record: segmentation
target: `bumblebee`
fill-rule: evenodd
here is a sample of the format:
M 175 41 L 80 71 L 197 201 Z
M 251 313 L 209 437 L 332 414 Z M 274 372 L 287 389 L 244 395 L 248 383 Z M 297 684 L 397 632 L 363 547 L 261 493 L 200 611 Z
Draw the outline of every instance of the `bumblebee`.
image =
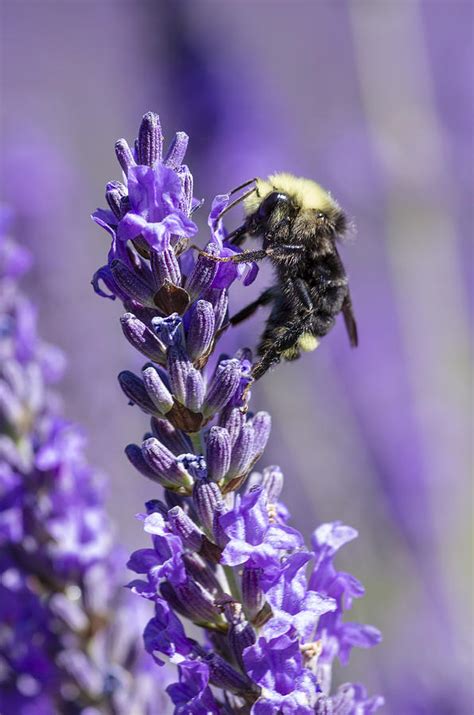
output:
M 258 347 L 259 361 L 253 366 L 252 375 L 257 380 L 273 365 L 282 359 L 295 360 L 304 352 L 314 350 L 323 336 L 333 327 L 337 315 L 342 312 L 351 345 L 355 347 L 359 342 L 346 273 L 335 242 L 347 232 L 347 218 L 335 200 L 321 186 L 309 179 L 299 178 L 287 173 L 277 173 L 265 179 L 257 178 L 235 189 L 234 193 L 253 183 L 253 187 L 226 208 L 221 215 L 243 200 L 245 215 L 244 223 L 227 237 L 230 243 L 239 246 L 249 237 L 262 237 L 261 249 L 244 251 L 233 256 L 215 260 L 239 262 L 258 261 L 268 257 L 274 267 L 276 280 L 274 285 L 266 290 L 253 302 L 231 318 L 229 323 L 236 325 L 253 314 L 260 306 L 271 305 L 271 311 Z

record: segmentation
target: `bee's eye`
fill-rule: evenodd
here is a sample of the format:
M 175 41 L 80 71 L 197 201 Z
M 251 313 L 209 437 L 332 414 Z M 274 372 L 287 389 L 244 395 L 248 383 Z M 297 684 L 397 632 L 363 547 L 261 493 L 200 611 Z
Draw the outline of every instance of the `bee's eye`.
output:
M 317 214 L 317 218 L 321 220 L 325 220 L 327 219 L 326 214 L 320 211 L 318 211 Z
M 275 191 L 266 196 L 260 205 L 258 211 L 258 218 L 261 220 L 267 220 L 277 204 L 289 204 L 290 200 L 287 194 Z

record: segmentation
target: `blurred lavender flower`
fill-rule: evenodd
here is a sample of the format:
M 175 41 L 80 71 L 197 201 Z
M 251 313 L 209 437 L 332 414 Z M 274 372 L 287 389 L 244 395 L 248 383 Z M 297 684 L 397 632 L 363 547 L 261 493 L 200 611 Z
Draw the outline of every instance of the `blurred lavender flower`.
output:
M 384 702 L 378 697 L 369 699 L 361 685 L 347 685 L 330 695 L 331 665 L 336 656 L 346 664 L 352 646 L 369 647 L 381 640 L 376 628 L 343 621 L 342 614 L 364 590 L 354 577 L 336 570 L 332 561 L 338 548 L 356 536 L 355 531 L 338 523 L 321 525 L 314 533 L 312 549 L 306 549 L 302 535 L 287 523 L 289 514 L 279 500 L 284 478 L 276 466 L 247 478 L 264 451 L 270 432 L 270 415 L 248 412 L 251 354 L 243 349 L 232 357 L 222 356 L 208 366 L 217 341 L 228 322 L 228 288 L 240 274 L 200 254 L 195 261 L 186 248 L 195 230 L 190 218 L 194 205 L 191 173 L 182 163 L 186 142 L 178 133 L 166 158 L 162 160 L 162 136 L 158 117 L 148 112 L 143 119 L 133 153 L 123 139 L 115 145 L 128 185 L 107 184 L 106 196 L 114 214 L 98 210 L 92 217 L 112 234 L 112 246 L 107 265 L 96 274 L 93 283 L 98 293 L 100 278 L 127 309 L 121 325 L 127 340 L 149 360 L 144 366 L 140 377 L 126 370 L 118 378 L 127 399 L 151 417 L 151 428 L 141 445 L 130 444 L 125 450 L 129 460 L 141 473 L 164 488 L 164 500 L 150 500 L 142 517 L 145 531 L 152 536 L 152 547 L 138 550 L 131 556 L 128 567 L 142 577 L 130 582 L 130 589 L 155 604 L 155 616 L 144 630 L 145 647 L 161 665 L 165 656 L 178 666 L 179 681 L 167 689 L 178 713 L 251 713 L 258 715 L 329 713 L 351 715 L 374 712 Z M 207 254 L 227 255 L 226 234 L 217 217 L 228 196 L 216 197 L 210 216 L 211 239 L 206 248 Z M 172 197 L 163 188 L 162 174 L 171 170 L 181 182 L 181 192 Z M 137 173 L 148 177 L 138 220 L 134 194 Z M 185 634 L 182 617 L 204 630 L 201 643 Z M 160 228 L 150 227 L 149 215 L 160 216 Z M 257 272 L 251 267 L 243 277 L 246 285 Z
M 0 658 L 0 712 L 98 715 L 102 713 L 161 715 L 166 710 L 148 663 L 136 643 L 140 627 L 136 609 L 120 586 L 120 554 L 112 548 L 111 527 L 104 509 L 104 481 L 87 462 L 84 455 L 84 438 L 78 427 L 63 420 L 56 395 L 49 388 L 61 375 L 65 363 L 60 351 L 43 343 L 36 334 L 36 317 L 32 304 L 18 291 L 17 280 L 29 267 L 30 256 L 7 237 L 5 218 L 2 214 L 0 238 Z

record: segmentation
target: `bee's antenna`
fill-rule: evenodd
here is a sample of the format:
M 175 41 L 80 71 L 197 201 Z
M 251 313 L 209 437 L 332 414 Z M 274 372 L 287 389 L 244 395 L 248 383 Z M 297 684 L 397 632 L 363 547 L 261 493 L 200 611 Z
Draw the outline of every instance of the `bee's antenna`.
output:
M 254 188 L 243 194 L 230 204 L 225 207 L 216 218 L 216 224 L 221 218 L 225 214 L 234 207 L 240 203 L 257 190 L 255 186 Z M 246 182 L 248 183 L 243 185 L 243 186 L 247 185 L 252 182 Z M 234 190 L 235 191 L 238 189 Z
M 257 181 L 257 178 L 251 178 L 253 179 L 247 181 L 239 186 L 235 188 L 231 191 L 230 190 L 229 195 L 233 195 L 234 194 L 238 191 L 244 188 L 254 182 Z

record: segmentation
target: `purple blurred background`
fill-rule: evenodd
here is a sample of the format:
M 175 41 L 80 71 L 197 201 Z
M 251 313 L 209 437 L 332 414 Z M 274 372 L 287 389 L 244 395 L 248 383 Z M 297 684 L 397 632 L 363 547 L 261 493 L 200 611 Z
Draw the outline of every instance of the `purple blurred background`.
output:
M 337 518 L 358 528 L 361 537 L 341 559 L 368 587 L 356 615 L 383 629 L 384 644 L 353 659 L 350 676 L 387 695 L 387 714 L 455 715 L 472 713 L 471 594 L 471 436 L 472 382 L 469 335 L 472 322 L 472 121 L 473 3 L 466 0 L 399 1 L 395 0 L 218 2 L 214 0 L 158 2 L 3 0 L 1 4 L 1 200 L 15 210 L 17 239 L 29 245 L 37 262 L 28 290 L 39 306 L 44 337 L 65 349 L 71 364 L 63 391 L 68 416 L 83 423 L 90 433 L 90 457 L 111 476 L 110 505 L 122 542 L 130 549 L 144 544 L 141 525 L 132 518 L 146 499 L 157 495 L 152 485 L 134 474 L 123 457 L 123 445 L 140 437 L 146 425 L 142 414 L 126 406 L 115 377 L 120 369 L 137 367 L 118 325 L 119 308 L 94 296 L 88 281 L 104 259 L 109 244 L 88 216 L 103 200 L 104 181 L 120 177 L 112 149 L 116 137 L 134 138 L 142 114 L 149 109 L 159 112 L 168 137 L 181 128 L 191 135 L 189 162 L 195 178 L 195 193 L 209 208 L 212 197 L 254 176 L 284 169 L 316 179 L 332 191 L 358 227 L 342 251 L 349 272 L 360 333 L 360 348 L 351 352 L 341 323 L 311 356 L 279 367 L 254 389 L 254 405 L 272 412 L 275 424 L 265 462 L 280 463 L 287 477 L 285 498 L 299 527 L 308 535 L 318 522 Z M 227 337 L 227 347 L 256 343 L 264 313 Z M 237 309 L 271 280 L 266 269 L 245 296 L 235 289 L 233 308 Z M 205 237 L 206 209 L 200 218 Z

